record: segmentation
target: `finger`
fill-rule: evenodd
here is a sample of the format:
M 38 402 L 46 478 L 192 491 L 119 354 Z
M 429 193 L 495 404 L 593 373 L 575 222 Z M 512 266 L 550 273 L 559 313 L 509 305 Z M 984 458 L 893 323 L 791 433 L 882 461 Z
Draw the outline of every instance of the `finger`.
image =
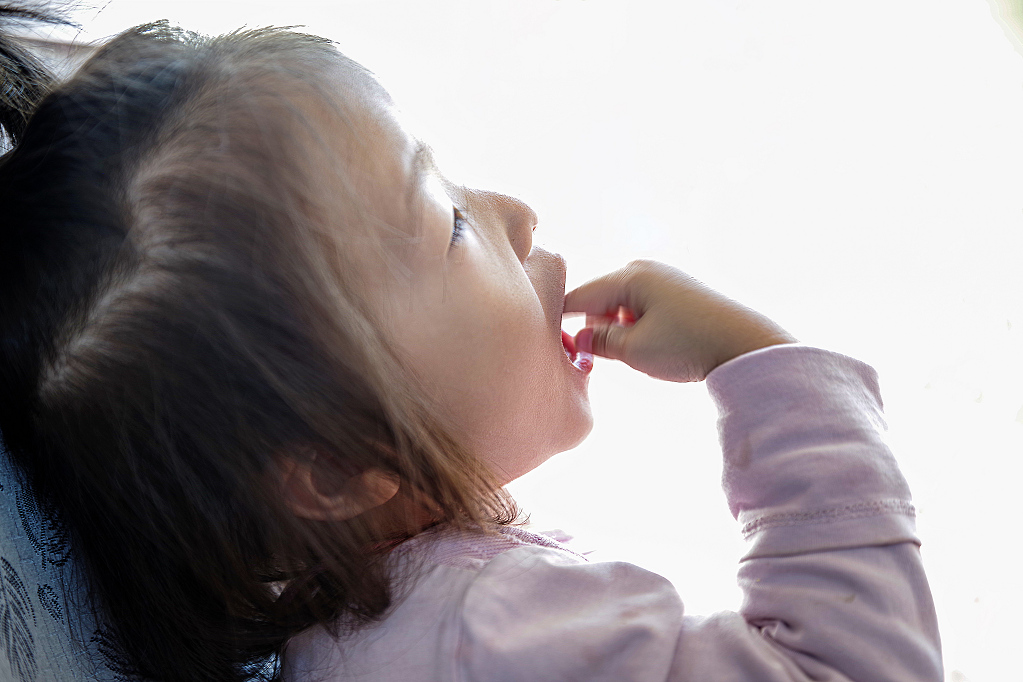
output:
M 594 327 L 600 325 L 612 324 L 616 322 L 617 318 L 616 314 L 608 313 L 601 315 L 595 315 L 587 314 L 585 317 L 585 327 Z
M 604 325 L 592 327 L 592 354 L 620 361 L 624 359 L 626 342 L 630 329 L 617 325 Z
M 616 315 L 621 305 L 636 311 L 639 301 L 639 292 L 635 282 L 634 271 L 628 267 L 591 280 L 565 295 L 565 312 L 583 312 L 593 316 Z

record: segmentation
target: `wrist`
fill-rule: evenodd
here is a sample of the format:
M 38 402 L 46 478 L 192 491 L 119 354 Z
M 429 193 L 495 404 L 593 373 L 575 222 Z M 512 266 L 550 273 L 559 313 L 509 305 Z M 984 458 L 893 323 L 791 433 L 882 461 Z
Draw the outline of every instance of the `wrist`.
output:
M 778 345 L 798 343 L 797 339 L 782 330 L 774 330 L 770 332 L 743 339 L 739 343 L 729 344 L 726 348 L 722 348 L 711 371 L 721 365 L 740 356 L 765 348 Z

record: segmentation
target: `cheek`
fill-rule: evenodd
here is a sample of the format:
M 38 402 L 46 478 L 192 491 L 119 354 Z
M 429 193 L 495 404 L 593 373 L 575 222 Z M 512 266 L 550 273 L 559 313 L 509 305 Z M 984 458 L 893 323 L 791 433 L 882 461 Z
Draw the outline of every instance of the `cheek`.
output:
M 556 301 L 559 292 L 536 291 L 518 263 L 482 260 L 454 265 L 443 279 L 419 283 L 406 293 L 404 313 L 394 335 L 427 395 L 433 399 L 444 427 L 494 466 L 506 472 L 527 470 L 548 456 L 576 444 L 589 429 L 588 413 L 581 415 L 579 396 L 574 395 L 561 355 L 560 326 L 553 323 L 537 295 Z
M 552 375 L 556 369 L 545 333 L 546 325 L 542 313 L 529 307 L 491 305 L 476 310 L 468 319 L 442 320 L 438 317 L 431 321 L 432 333 L 424 334 L 417 339 L 411 355 L 416 358 L 416 370 L 429 393 L 439 401 L 449 425 L 476 441 L 483 434 L 527 428 L 537 417 L 534 413 L 550 403 L 552 397 L 545 394 L 552 383 Z
M 541 360 L 545 343 L 552 334 L 536 293 L 521 269 L 513 270 L 498 263 L 490 264 L 485 262 L 478 264 L 464 264 L 460 271 L 448 281 L 443 304 L 432 307 L 436 314 L 433 323 L 442 329 L 435 329 L 438 338 L 432 343 L 440 352 L 451 354 L 451 361 L 462 368 L 462 373 L 471 376 L 483 375 L 494 378 Z

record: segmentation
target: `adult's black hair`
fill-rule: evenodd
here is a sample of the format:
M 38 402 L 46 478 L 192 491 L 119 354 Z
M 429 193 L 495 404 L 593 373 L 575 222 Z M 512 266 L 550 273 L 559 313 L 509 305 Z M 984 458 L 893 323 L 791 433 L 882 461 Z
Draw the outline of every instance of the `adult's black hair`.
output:
M 9 30 L 21 26 L 67 23 L 67 19 L 48 4 L 22 3 L 18 4 L 0 3 L 0 132 L 0 145 L 7 149 L 19 140 L 31 114 L 53 84 L 54 77 L 41 61 L 10 36 Z

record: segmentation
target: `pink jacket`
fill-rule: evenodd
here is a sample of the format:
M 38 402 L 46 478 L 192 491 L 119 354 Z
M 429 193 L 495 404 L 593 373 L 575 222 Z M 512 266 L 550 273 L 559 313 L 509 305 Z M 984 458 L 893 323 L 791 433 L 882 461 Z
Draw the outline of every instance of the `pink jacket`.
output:
M 720 412 L 719 430 L 725 458 L 723 489 L 749 543 L 736 577 L 745 595 L 740 611 L 701 616 L 685 615 L 680 597 L 668 580 L 633 565 L 619 562 L 591 563 L 550 539 L 510 527 L 489 533 L 433 530 L 416 537 L 395 553 L 395 571 L 415 577 L 382 621 L 335 642 L 322 628 L 313 628 L 290 641 L 284 660 L 286 682 L 361 680 L 380 682 L 542 681 L 546 680 L 742 682 L 941 682 L 943 674 L 935 614 L 918 547 L 909 489 L 884 441 L 884 425 L 875 371 L 857 360 L 819 349 L 793 345 L 772 347 L 736 358 L 713 371 L 706 382 Z

